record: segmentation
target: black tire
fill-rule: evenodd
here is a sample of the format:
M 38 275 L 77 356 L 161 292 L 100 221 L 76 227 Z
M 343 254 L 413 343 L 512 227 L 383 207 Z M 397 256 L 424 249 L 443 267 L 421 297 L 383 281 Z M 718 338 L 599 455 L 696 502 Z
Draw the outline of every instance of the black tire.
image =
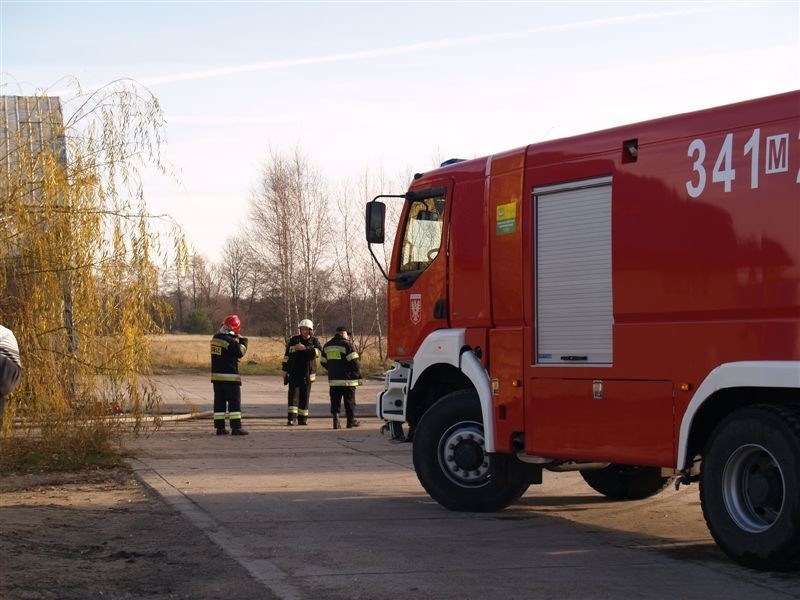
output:
M 444 396 L 426 411 L 415 429 L 413 447 L 413 462 L 419 481 L 432 498 L 444 507 L 455 511 L 492 512 L 500 510 L 515 502 L 530 487 L 528 482 L 509 481 L 503 461 L 511 459 L 498 455 L 488 455 L 485 451 L 481 408 L 477 395 L 473 390 L 460 390 Z
M 650 497 L 664 490 L 674 478 L 670 476 L 662 477 L 660 468 L 612 464 L 605 468 L 593 470 L 581 470 L 580 473 L 585 481 L 592 489 L 609 498 L 616 500 L 638 500 Z
M 716 427 L 707 444 L 703 456 L 700 479 L 700 498 L 704 517 L 712 535 L 723 552 L 736 562 L 755 569 L 776 571 L 800 568 L 800 411 L 776 406 L 758 405 L 738 410 L 731 414 Z

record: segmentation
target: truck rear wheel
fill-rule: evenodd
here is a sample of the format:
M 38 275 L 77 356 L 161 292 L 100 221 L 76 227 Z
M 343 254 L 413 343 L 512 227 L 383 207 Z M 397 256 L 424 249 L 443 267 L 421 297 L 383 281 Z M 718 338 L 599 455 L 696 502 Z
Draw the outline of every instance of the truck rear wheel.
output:
M 445 395 L 425 412 L 415 430 L 413 448 L 413 463 L 420 482 L 433 499 L 446 508 L 457 511 L 490 512 L 501 510 L 516 501 L 530 487 L 528 482 L 511 481 L 505 474 L 509 471 L 499 462 L 509 459 L 500 455 L 488 455 L 485 450 L 485 441 L 481 407 L 476 393 L 471 390 L 461 390 Z
M 729 557 L 743 565 L 760 570 L 785 570 L 800 567 L 800 411 L 776 406 L 757 405 L 736 411 L 720 423 L 711 435 L 703 455 L 700 479 L 700 498 L 705 519 L 711 533 L 719 546 Z
M 593 470 L 580 470 L 581 474 L 586 483 L 593 489 L 606 497 L 616 500 L 639 500 L 655 495 L 667 487 L 674 477 L 662 477 L 660 468 L 613 464 L 605 468 Z

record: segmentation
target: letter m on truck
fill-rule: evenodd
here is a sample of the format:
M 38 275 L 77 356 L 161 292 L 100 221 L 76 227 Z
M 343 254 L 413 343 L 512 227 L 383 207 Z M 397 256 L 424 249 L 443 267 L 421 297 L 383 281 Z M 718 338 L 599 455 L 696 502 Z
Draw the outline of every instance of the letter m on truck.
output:
M 384 243 L 387 208 L 399 213 L 391 258 L 385 269 L 388 282 L 388 350 L 394 364 L 377 399 L 377 412 L 395 437 L 413 437 L 413 463 L 422 486 L 439 504 L 456 511 L 497 511 L 513 503 L 534 483 L 541 483 L 543 471 L 577 470 L 592 489 L 614 500 L 642 499 L 657 493 L 670 483 L 699 483 L 702 509 L 711 534 L 727 556 L 758 569 L 793 569 L 800 565 L 800 91 L 778 95 L 532 145 L 473 160 L 450 161 L 434 171 L 417 174 L 405 194 L 378 196 L 366 206 L 367 243 Z

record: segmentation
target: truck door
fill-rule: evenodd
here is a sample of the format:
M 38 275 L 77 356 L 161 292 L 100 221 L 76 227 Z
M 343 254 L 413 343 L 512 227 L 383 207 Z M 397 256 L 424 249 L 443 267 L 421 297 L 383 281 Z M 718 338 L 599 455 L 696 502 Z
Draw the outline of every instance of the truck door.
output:
M 445 233 L 445 212 L 447 187 L 436 187 L 423 190 L 408 192 L 394 253 L 392 290 L 389 296 L 389 312 L 388 317 L 389 339 L 395 344 L 388 352 L 398 360 L 411 359 L 415 351 L 429 333 L 447 325 L 447 307 Z

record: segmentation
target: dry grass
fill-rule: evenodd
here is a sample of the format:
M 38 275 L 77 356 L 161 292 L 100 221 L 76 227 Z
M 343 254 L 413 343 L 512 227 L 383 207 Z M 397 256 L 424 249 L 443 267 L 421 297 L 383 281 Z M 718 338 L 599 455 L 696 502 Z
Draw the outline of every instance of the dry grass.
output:
M 179 371 L 208 371 L 210 367 L 209 346 L 211 335 L 203 335 L 173 334 L 167 335 L 149 336 L 151 348 L 153 371 L 158 374 Z M 285 348 L 283 338 L 255 337 L 248 337 L 248 353 L 240 365 L 240 370 L 243 374 L 254 375 L 275 375 L 280 373 L 281 364 Z M 367 376 L 381 374 L 386 370 L 386 366 L 380 364 L 372 352 L 368 351 L 362 353 L 362 375 Z
M 167 335 L 149 336 L 151 348 L 153 369 L 155 373 L 162 373 L 178 371 L 208 371 L 210 367 L 210 335 L 191 335 L 177 334 Z M 248 337 L 248 351 L 239 368 L 244 374 L 279 374 L 285 347 L 283 340 L 278 338 L 256 337 Z

